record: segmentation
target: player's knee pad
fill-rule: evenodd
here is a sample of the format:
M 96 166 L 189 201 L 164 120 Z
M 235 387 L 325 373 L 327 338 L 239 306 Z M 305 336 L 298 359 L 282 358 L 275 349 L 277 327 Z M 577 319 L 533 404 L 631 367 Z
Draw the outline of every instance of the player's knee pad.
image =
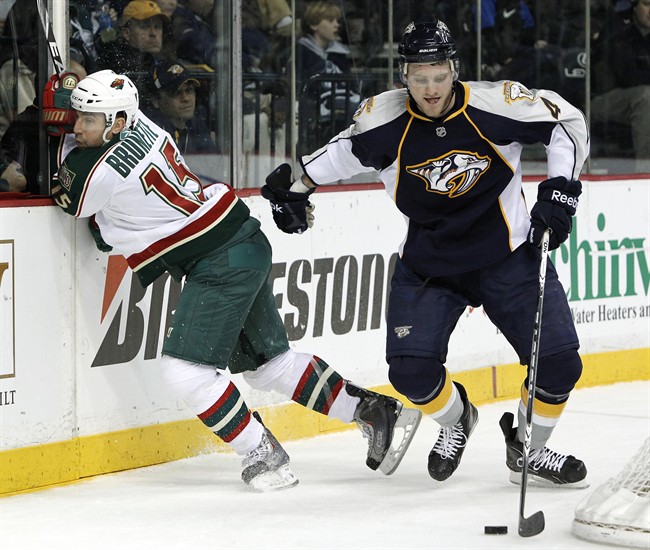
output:
M 582 372 L 582 362 L 577 349 L 568 349 L 556 354 L 540 357 L 539 361 L 537 379 L 537 385 L 543 392 L 540 396 L 544 394 L 555 396 L 567 396 L 573 389 L 580 377 Z
M 427 398 L 431 399 L 435 397 L 434 392 L 440 385 L 444 369 L 443 365 L 438 358 L 429 357 L 397 356 L 389 359 L 389 379 L 394 388 L 399 392 L 415 402 L 421 401 Z
M 247 371 L 243 373 L 243 377 L 248 384 L 255 389 L 263 391 L 267 391 L 274 390 L 290 397 L 299 381 L 306 367 L 312 359 L 312 355 L 304 353 L 298 353 L 291 349 L 266 362 L 266 363 L 254 371 Z
M 177 397 L 182 399 L 197 415 L 210 407 L 227 391 L 230 381 L 229 377 L 215 368 L 210 366 L 191 362 L 177 358 L 163 355 L 160 361 L 160 370 L 163 379 L 174 392 Z

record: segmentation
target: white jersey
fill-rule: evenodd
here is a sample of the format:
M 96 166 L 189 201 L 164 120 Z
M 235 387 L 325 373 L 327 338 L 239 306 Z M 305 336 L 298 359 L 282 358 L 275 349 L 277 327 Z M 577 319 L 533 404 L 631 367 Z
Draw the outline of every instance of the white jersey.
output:
M 214 184 L 204 189 L 198 177 L 189 170 L 170 135 L 138 110 L 132 131 L 125 132 L 100 148 L 63 150 L 64 158 L 53 185 L 55 200 L 66 212 L 77 217 L 94 217 L 104 241 L 124 256 L 143 284 L 148 284 L 169 267 L 180 265 L 204 255 L 232 238 L 249 216 L 249 210 L 228 185 L 221 183 Z
M 542 143 L 546 147 L 549 178 L 563 176 L 570 180 L 578 179 L 588 153 L 589 137 L 584 115 L 554 92 L 545 90 L 529 90 L 518 82 L 503 81 L 499 82 L 458 82 L 454 84 L 456 98 L 452 110 L 441 119 L 430 119 L 419 111 L 405 89 L 388 91 L 365 100 L 354 115 L 355 123 L 316 152 L 301 159 L 304 171 L 315 183 L 322 184 L 377 170 L 390 196 L 409 221 L 408 236 L 403 246 L 402 259 L 412 270 L 425 276 L 440 276 L 478 269 L 499 260 L 525 242 L 530 225 L 528 210 L 522 194 L 521 152 L 524 144 Z

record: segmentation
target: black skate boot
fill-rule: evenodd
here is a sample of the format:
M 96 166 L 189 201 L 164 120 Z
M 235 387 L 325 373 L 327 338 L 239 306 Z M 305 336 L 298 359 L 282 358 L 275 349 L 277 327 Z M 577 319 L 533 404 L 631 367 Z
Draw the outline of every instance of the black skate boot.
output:
M 258 446 L 246 456 L 242 462 L 244 469 L 242 473 L 242 480 L 253 489 L 257 491 L 268 491 L 284 489 L 297 485 L 299 481 L 289 467 L 290 460 L 288 455 L 270 431 L 264 426 L 264 432 Z M 263 425 L 261 418 L 257 412 L 252 412 L 253 416 Z
M 403 407 L 402 403 L 394 398 L 376 393 L 359 387 L 347 381 L 345 388 L 349 395 L 361 398 L 354 413 L 354 419 L 361 430 L 369 445 L 366 463 L 371 470 L 379 470 L 386 475 L 392 474 L 398 467 L 417 429 L 422 415 L 420 411 Z M 401 440 L 395 447 L 394 442 L 396 429 L 403 429 Z
M 587 470 L 583 462 L 571 455 L 562 455 L 545 447 L 542 449 L 530 450 L 527 484 L 531 486 L 546 487 L 579 488 L 585 488 L 589 485 L 585 480 Z M 510 471 L 510 482 L 521 485 L 521 475 L 523 467 L 523 443 L 517 439 L 517 429 L 513 427 L 514 417 L 512 413 L 507 412 L 503 414 L 499 423 L 506 440 L 506 463 Z
M 468 439 L 478 422 L 478 412 L 468 399 L 465 389 L 461 384 L 454 382 L 464 405 L 464 410 L 458 422 L 453 427 L 440 427 L 438 438 L 428 457 L 428 470 L 430 475 L 434 480 L 443 481 L 449 478 L 458 467 Z

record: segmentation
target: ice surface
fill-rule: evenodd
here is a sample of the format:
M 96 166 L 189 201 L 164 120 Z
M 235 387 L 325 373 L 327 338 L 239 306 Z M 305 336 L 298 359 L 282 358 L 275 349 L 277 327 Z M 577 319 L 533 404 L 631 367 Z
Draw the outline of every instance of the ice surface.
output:
M 520 487 L 510 484 L 505 463 L 505 445 L 497 422 L 505 410 L 515 411 L 516 401 L 505 401 L 479 407 L 479 422 L 456 474 L 440 485 L 427 476 L 426 459 L 437 434 L 437 423 L 425 417 L 408 452 L 396 473 L 388 477 L 365 467 L 365 441 L 357 430 L 285 444 L 301 484 L 286 491 L 262 494 L 248 492 L 240 479 L 240 458 L 233 454 L 215 454 L 104 476 L 68 485 L 0 499 L 0 541 L 3 549 L 128 550 L 192 550 L 243 548 L 322 549 L 390 549 L 503 548 L 542 549 L 607 548 L 573 537 L 569 531 L 576 504 L 598 485 L 617 474 L 650 433 L 650 382 L 635 382 L 575 391 L 549 444 L 553 450 L 573 454 L 586 462 L 591 488 L 584 490 L 527 489 L 526 516 L 543 509 L 547 528 L 535 538 L 523 539 L 516 535 Z M 508 525 L 509 535 L 483 535 L 484 525 Z

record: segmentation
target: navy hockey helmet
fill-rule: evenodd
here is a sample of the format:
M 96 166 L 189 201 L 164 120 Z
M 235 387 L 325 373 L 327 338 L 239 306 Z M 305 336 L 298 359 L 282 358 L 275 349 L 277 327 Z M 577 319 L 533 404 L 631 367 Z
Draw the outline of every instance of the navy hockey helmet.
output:
M 398 48 L 398 52 L 400 59 L 400 78 L 405 85 L 408 63 L 429 64 L 449 61 L 454 74 L 454 81 L 459 77 L 460 63 L 457 54 L 456 44 L 447 26 L 442 21 L 435 19 L 429 22 L 411 22 L 406 28 Z

